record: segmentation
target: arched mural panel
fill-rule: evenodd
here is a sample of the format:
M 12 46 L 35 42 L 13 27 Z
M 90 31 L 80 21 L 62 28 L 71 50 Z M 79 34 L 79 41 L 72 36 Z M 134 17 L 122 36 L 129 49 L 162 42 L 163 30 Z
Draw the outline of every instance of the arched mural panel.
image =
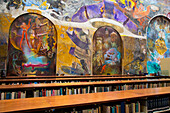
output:
M 107 27 L 101 27 L 95 32 L 93 40 L 93 74 L 95 75 L 99 75 L 104 74 L 102 75 L 111 74 L 121 74 L 122 72 L 122 41 L 120 36 L 116 30 L 111 27 L 105 26 Z
M 56 55 L 57 33 L 55 29 L 55 27 L 51 21 L 50 21 L 45 17 L 41 15 L 34 13 L 28 13 L 20 16 L 14 20 L 10 27 L 10 31 L 8 48 L 8 56 L 7 75 L 12 75 L 33 74 L 47 74 L 45 75 L 51 74 L 55 74 L 56 66 Z
M 156 16 L 158 17 L 154 17 L 150 22 L 147 31 L 147 44 L 148 50 L 147 54 L 148 58 L 147 65 L 147 69 L 148 73 L 157 73 L 161 71 L 160 63 L 161 59 L 165 58 L 169 58 L 170 56 L 170 21 L 167 17 L 163 16 Z

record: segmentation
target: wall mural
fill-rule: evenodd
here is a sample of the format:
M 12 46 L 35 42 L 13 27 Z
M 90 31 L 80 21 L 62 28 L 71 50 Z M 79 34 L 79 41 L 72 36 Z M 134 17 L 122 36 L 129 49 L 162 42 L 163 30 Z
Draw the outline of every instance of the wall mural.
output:
M 147 54 L 148 58 L 147 65 L 147 69 L 149 73 L 157 73 L 161 71 L 160 62 L 161 59 L 164 58 L 169 58 L 170 56 L 170 21 L 167 17 L 163 16 L 157 16 L 150 21 L 147 32 L 147 42 L 148 52 Z
M 123 67 L 123 72 L 127 74 L 139 74 L 140 72 L 142 73 L 146 73 L 146 63 L 147 59 L 146 52 L 147 52 L 146 45 L 146 40 L 144 39 L 133 38 L 123 37 L 124 47 L 124 56 L 123 65 L 122 69 Z
M 62 62 L 68 62 L 67 64 L 63 63 L 61 67 L 59 67 L 59 71 L 61 72 L 61 71 L 67 74 L 77 75 L 81 75 L 90 74 L 91 60 L 91 51 L 89 45 L 91 45 L 91 43 L 89 39 L 88 38 L 88 33 L 86 34 L 82 29 L 76 28 L 69 28 L 68 30 L 67 28 L 66 34 L 68 37 L 68 39 L 64 38 L 64 39 L 60 37 L 59 40 L 60 41 L 61 39 L 61 43 L 63 41 L 70 40 L 70 43 L 67 43 L 63 42 L 61 46 L 63 46 L 63 45 L 67 47 L 67 52 L 66 54 L 66 49 L 59 47 L 58 52 L 59 50 L 58 56 L 58 60 L 61 62 L 62 59 Z M 62 58 L 64 57 L 68 59 L 68 61 L 64 61 L 66 60 Z M 67 66 L 68 64 L 72 64 L 68 66 Z M 59 44 L 58 46 L 60 46 Z
M 147 63 L 152 64 L 148 61 L 157 63 L 159 68 L 159 61 L 153 61 L 150 54 L 146 56 L 146 39 L 148 39 L 149 43 L 154 39 L 147 37 L 152 35 L 152 32 L 161 32 L 159 31 L 148 30 L 151 25 L 149 22 L 154 16 L 163 15 L 168 19 L 170 14 L 170 0 L 0 0 L 0 41 L 1 39 L 0 48 L 0 69 L 7 69 L 5 65 L 8 57 L 8 68 L 11 74 L 54 74 L 54 73 L 75 75 L 94 74 L 133 73 L 146 72 Z M 111 72 L 112 71 L 107 71 L 107 60 L 104 61 L 104 54 L 110 53 L 108 49 L 103 50 L 102 63 L 98 64 L 98 68 L 94 62 L 95 57 L 94 53 L 100 50 L 94 50 L 94 43 L 97 38 L 96 33 L 101 30 L 98 29 L 106 26 L 111 27 L 117 31 L 122 40 L 121 47 L 123 47 L 122 53 L 117 49 L 110 50 L 111 51 L 120 52 L 120 59 L 122 67 L 115 66 L 117 71 Z M 164 58 L 168 55 L 167 51 L 163 53 L 159 51 L 159 47 L 155 47 L 155 43 L 153 43 L 154 51 L 150 47 L 150 53 L 155 55 L 159 54 L 160 58 Z M 9 51 L 7 54 L 7 44 L 9 47 Z M 39 27 L 43 29 L 36 31 Z M 45 40 L 50 38 L 51 42 Z M 165 44 L 168 50 L 166 39 Z M 147 56 L 151 59 L 147 61 Z M 122 72 L 118 71 L 121 67 Z M 100 32 L 104 34 L 106 32 L 102 31 Z M 106 41 L 107 39 L 103 38 L 102 40 Z M 52 31 L 47 31 L 52 28 Z M 166 30 L 167 35 L 169 31 Z M 111 38 L 111 31 L 109 35 Z M 38 37 L 37 40 L 33 38 Z M 157 43 L 162 42 L 158 40 Z M 109 46 L 109 48 L 115 48 L 110 46 Z M 49 50 L 51 53 L 47 54 Z M 35 66 L 39 63 L 38 67 Z M 36 21 L 37 25 L 34 25 Z M 53 26 L 50 29 L 49 26 Z M 38 34 L 36 36 L 32 34 Z M 154 53 L 155 50 L 158 53 Z
M 102 27 L 98 29 L 94 35 L 93 44 L 93 73 L 94 75 L 98 75 L 105 74 L 103 75 L 110 74 L 121 74 L 122 72 L 122 59 L 121 54 L 122 56 L 122 41 L 120 36 L 113 28 L 109 27 Z
M 56 62 L 55 64 L 56 58 L 56 41 L 57 43 L 56 37 L 56 33 L 54 25 L 46 18 L 40 15 L 36 14 L 24 14 L 15 19 L 11 25 L 10 30 L 9 42 L 8 47 L 9 48 L 8 55 L 8 69 L 7 73 L 8 75 L 15 74 L 20 74 L 18 75 L 25 74 L 55 74 L 55 68 Z

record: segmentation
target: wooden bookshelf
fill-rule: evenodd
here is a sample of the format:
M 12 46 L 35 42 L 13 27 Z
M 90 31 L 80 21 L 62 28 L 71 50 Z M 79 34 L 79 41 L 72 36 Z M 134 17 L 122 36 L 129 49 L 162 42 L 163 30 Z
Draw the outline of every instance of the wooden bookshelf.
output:
M 162 88 L 158 88 L 140 89 L 133 90 L 119 91 L 111 92 L 93 93 L 89 94 L 73 95 L 60 96 L 42 97 L 21 99 L 7 100 L 1 100 L 0 103 L 0 112 L 6 113 L 13 112 L 25 112 L 41 110 L 50 109 L 62 109 L 70 107 L 84 106 L 98 104 L 108 103 L 112 102 L 123 101 L 129 99 L 137 99 L 147 97 L 157 96 L 168 95 L 170 94 L 170 87 L 164 87 Z
M 50 78 L 82 78 L 93 77 L 91 78 L 96 77 L 132 77 L 147 78 L 170 78 L 169 76 L 150 76 L 136 75 L 120 75 L 116 74 L 114 75 L 78 75 L 74 76 L 76 75 L 71 75 L 57 76 L 53 75 L 52 77 L 52 75 L 48 76 L 42 75 L 44 76 L 38 76 L 34 75 L 28 76 L 6 76 L 5 78 L 1 78 L 0 76 L 0 79 L 33 79 L 37 78 L 35 79 Z
M 114 85 L 129 84 L 133 84 L 148 83 L 159 83 L 166 82 L 166 83 L 170 82 L 170 79 L 158 79 L 154 80 L 129 80 L 131 81 L 127 80 L 117 81 L 113 81 L 97 82 L 82 82 L 66 83 L 51 83 L 47 84 L 49 83 L 45 84 L 41 83 L 42 84 L 28 84 L 14 85 L 10 86 L 12 85 L 0 85 L 0 90 L 18 89 L 26 89 L 41 88 L 55 88 L 60 87 L 58 88 L 63 87 L 76 87 L 91 86 L 101 86 Z
M 81 82 L 85 81 L 83 82 L 96 81 L 106 81 L 121 80 L 131 80 L 146 79 L 162 79 L 164 78 L 154 77 L 144 77 L 138 76 L 140 77 L 94 77 L 78 78 L 54 78 L 38 79 L 0 79 L 0 84 L 5 83 L 17 83 L 17 82 L 21 83 L 36 82 L 46 82 L 50 83 L 52 81 L 56 81 L 63 82 L 67 81 L 68 82 L 78 82 L 83 81 Z
M 61 75 L 56 76 L 58 75 L 41 75 L 43 76 L 38 75 L 34 75 L 20 76 L 7 76 L 4 78 L 9 79 L 24 79 L 29 78 L 27 79 L 36 78 L 77 78 L 92 77 L 119 77 L 134 76 L 138 76 L 136 75 L 127 75 L 123 74 L 125 75 L 119 74 L 116 74 L 112 75 L 63 75 L 65 76 Z M 143 76 L 142 74 L 141 76 Z

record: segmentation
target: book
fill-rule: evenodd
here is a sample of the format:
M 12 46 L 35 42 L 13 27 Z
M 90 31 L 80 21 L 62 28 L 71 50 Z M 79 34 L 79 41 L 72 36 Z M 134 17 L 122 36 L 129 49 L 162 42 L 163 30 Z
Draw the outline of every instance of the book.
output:
M 11 99 L 14 99 L 15 92 L 12 92 Z
M 32 92 L 34 93 L 34 99 L 36 96 L 36 91 Z
M 24 93 L 22 91 L 21 93 L 21 98 L 25 97 L 24 96 Z
M 21 91 L 18 91 L 18 98 L 17 96 L 18 99 L 21 98 Z
M 121 111 L 121 113 L 125 113 L 125 102 L 121 102 L 121 107 L 120 105 Z
M 54 90 L 55 93 L 54 96 L 57 96 L 57 90 Z
M 134 102 L 130 104 L 132 104 L 132 113 L 136 113 L 135 107 L 136 107 Z
M 136 113 L 140 113 L 140 102 L 138 100 L 135 104 L 135 111 Z
M 63 95 L 63 90 L 64 89 L 60 88 L 60 95 Z
M 11 94 L 12 93 L 8 92 L 6 94 L 6 99 L 11 99 Z
M 141 112 L 145 113 L 149 113 L 148 112 L 147 102 L 146 99 L 142 99 L 144 100 L 141 100 L 140 104 L 141 108 L 140 107 L 141 111 Z
M 102 113 L 111 113 L 111 106 L 105 105 L 103 105 L 102 108 Z
M 130 113 L 129 108 L 129 104 L 125 104 L 125 113 Z M 115 111 L 111 113 L 117 113 Z
M 111 113 L 118 113 L 116 111 L 116 107 L 114 106 L 112 107 L 111 108 Z

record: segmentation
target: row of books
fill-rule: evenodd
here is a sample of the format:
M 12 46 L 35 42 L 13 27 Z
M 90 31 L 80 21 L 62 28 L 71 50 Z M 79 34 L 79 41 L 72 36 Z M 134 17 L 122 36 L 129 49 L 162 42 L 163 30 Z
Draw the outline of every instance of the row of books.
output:
M 106 86 L 99 86 L 93 87 L 95 88 L 91 91 L 89 91 L 93 93 L 100 92 L 104 92 L 113 91 L 128 90 L 139 89 L 150 88 L 165 87 L 170 86 L 170 84 L 168 83 L 144 83 L 142 84 L 128 84 L 120 85 L 116 85 L 112 86 L 114 85 Z
M 166 109 L 170 108 L 169 107 L 169 97 L 155 97 L 157 98 L 153 98 L 147 99 L 147 102 L 148 112 L 158 111 Z
M 170 106 L 169 101 L 170 103 L 169 97 L 153 97 L 151 98 L 147 98 L 135 100 L 127 100 L 122 102 L 112 103 L 105 104 L 101 105 L 96 105 L 90 108 L 86 108 L 81 107 L 81 108 L 78 107 L 70 109 L 62 110 L 53 110 L 54 112 L 61 113 L 153 113 L 153 112 L 166 110 L 170 108 Z
M 80 86 L 74 87 L 76 86 L 70 87 L 65 87 L 55 88 L 51 89 L 53 88 L 30 89 L 23 89 L 19 91 L 12 91 L 10 92 L 9 90 L 5 91 L 0 91 L 0 100 L 11 99 L 23 98 L 36 97 L 56 96 L 65 95 L 85 94 L 88 93 L 106 92 L 113 91 L 130 90 L 137 89 L 151 88 L 162 87 L 166 87 L 169 85 L 166 83 L 148 83 L 144 84 L 144 83 L 142 84 L 130 84 L 118 85 L 100 86 L 86 86 L 82 87 Z
M 19 91 L 17 92 L 0 92 L 0 100 L 2 100 L 15 99 L 26 98 L 26 91 L 22 92 L 23 91 Z
M 33 84 L 48 83 L 67 83 L 82 82 L 97 82 L 112 81 L 120 81 L 120 79 L 112 79 L 106 80 L 102 79 L 100 80 L 53 80 L 49 81 L 51 80 L 43 81 L 32 82 L 28 81 L 22 81 L 18 82 L 20 81 L 13 82 L 15 81 L 4 82 L 0 82 L 0 85 L 13 85 L 28 84 Z M 148 80 L 146 79 L 123 79 L 126 80 Z
M 122 102 L 119 104 L 113 105 L 111 106 L 107 105 L 103 105 L 102 109 L 102 113 L 152 113 L 156 111 L 158 111 L 165 110 L 170 108 L 169 101 L 169 97 L 159 97 L 159 99 L 157 98 L 150 99 L 148 100 L 144 100 L 133 102 Z M 158 100 L 159 101 L 154 101 L 154 100 Z M 152 101 L 154 102 L 151 102 Z
M 63 95 L 63 92 L 61 87 L 60 89 L 54 90 L 55 89 L 49 90 L 44 89 L 40 90 L 35 90 L 33 93 L 33 97 L 43 97 L 54 96 L 58 96 Z

